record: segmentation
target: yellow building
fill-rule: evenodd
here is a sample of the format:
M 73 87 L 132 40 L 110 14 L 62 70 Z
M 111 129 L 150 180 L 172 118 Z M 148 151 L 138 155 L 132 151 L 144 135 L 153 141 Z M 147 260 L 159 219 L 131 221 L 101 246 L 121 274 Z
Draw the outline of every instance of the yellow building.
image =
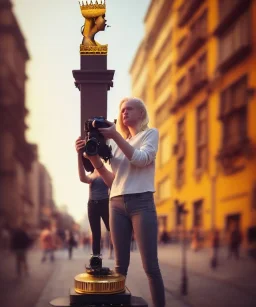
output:
M 143 98 L 148 106 L 152 126 L 159 128 L 160 140 L 156 172 L 156 193 L 155 197 L 159 221 L 159 230 L 166 228 L 173 236 L 178 235 L 181 225 L 180 204 L 187 210 L 187 230 L 199 229 L 206 239 L 210 229 L 218 228 L 225 236 L 235 222 L 240 227 L 246 239 L 250 227 L 256 227 L 256 59 L 256 0 L 160 0 L 151 2 L 144 20 L 145 36 L 136 54 L 130 70 L 133 95 Z

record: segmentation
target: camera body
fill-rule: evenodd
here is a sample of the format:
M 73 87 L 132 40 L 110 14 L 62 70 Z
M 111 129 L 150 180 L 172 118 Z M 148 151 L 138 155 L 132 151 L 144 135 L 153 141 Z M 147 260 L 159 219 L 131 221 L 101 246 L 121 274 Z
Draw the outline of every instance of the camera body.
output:
M 111 273 L 110 269 L 106 267 L 102 267 L 102 260 L 101 255 L 92 255 L 90 259 L 90 262 L 89 267 L 86 267 L 86 272 L 91 275 L 98 276 L 108 275 Z
M 101 256 L 97 255 L 92 255 L 90 259 L 90 267 L 94 270 L 100 270 L 102 267 L 102 260 Z
M 105 162 L 109 161 L 112 156 L 111 150 L 111 146 L 108 146 L 104 137 L 99 131 L 98 128 L 107 128 L 110 126 L 106 122 L 104 117 L 100 116 L 101 117 L 95 117 L 87 120 L 84 124 L 84 128 L 86 135 L 85 139 L 86 139 L 84 150 L 88 156 L 93 156 L 98 154 Z M 86 171 L 92 171 L 93 169 L 92 165 L 88 159 L 85 159 L 84 164 Z

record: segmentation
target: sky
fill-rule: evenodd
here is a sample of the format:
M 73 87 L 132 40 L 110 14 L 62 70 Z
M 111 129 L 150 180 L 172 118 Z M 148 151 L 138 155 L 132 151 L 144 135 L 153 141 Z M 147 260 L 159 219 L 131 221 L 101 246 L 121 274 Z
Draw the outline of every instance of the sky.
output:
M 84 19 L 80 12 L 79 1 L 75 0 L 12 0 L 14 12 L 26 41 L 26 45 L 30 55 L 30 59 L 27 64 L 26 73 L 28 77 L 26 84 L 26 106 L 29 110 L 29 114 L 26 119 L 29 128 L 26 134 L 27 140 L 38 145 L 39 160 L 45 165 L 52 179 L 54 200 L 58 207 L 67 206 L 68 212 L 80 223 L 87 211 L 86 205 L 88 198 L 88 185 L 79 182 L 77 163 L 77 154 L 75 148 L 75 141 L 80 134 L 80 93 L 74 85 L 72 70 L 80 69 L 80 58 L 79 47 L 82 40 L 80 29 L 84 23 Z M 151 0 L 106 0 L 106 19 L 109 26 L 104 32 L 97 33 L 95 40 L 102 44 L 108 44 L 108 69 L 115 70 L 114 81 L 114 86 L 108 93 L 108 119 L 113 121 L 117 116 L 119 102 L 123 97 L 131 95 L 129 70 L 137 49 L 144 35 L 144 27 L 143 20 Z

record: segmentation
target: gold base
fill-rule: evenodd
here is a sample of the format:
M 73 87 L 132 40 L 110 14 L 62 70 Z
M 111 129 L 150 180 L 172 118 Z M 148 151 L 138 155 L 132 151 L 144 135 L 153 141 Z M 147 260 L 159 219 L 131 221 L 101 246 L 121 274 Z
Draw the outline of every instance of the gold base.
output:
M 80 54 L 83 55 L 106 55 L 108 52 L 108 45 L 89 46 L 86 46 L 82 44 L 80 46 Z
M 93 275 L 86 273 L 82 273 L 74 277 L 75 283 L 75 292 L 81 294 L 112 294 L 121 293 L 125 291 L 125 276 L 122 275 L 111 271 L 112 272 L 108 275 L 104 275 L 106 276 L 101 275 L 97 276 L 98 275 Z

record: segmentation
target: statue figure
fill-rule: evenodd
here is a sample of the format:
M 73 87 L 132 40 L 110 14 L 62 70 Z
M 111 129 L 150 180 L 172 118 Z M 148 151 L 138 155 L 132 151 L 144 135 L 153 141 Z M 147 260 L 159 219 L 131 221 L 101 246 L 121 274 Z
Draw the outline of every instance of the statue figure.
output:
M 98 3 L 98 1 L 96 0 L 95 4 L 91 1 L 89 5 L 86 0 L 86 4 L 82 3 L 80 6 L 82 14 L 85 19 L 85 23 L 82 30 L 83 38 L 82 44 L 80 46 L 80 54 L 107 54 L 107 45 L 102 45 L 98 43 L 98 42 L 94 40 L 95 35 L 100 31 L 104 31 L 106 26 L 106 22 L 105 18 L 106 8 L 105 2 Z

